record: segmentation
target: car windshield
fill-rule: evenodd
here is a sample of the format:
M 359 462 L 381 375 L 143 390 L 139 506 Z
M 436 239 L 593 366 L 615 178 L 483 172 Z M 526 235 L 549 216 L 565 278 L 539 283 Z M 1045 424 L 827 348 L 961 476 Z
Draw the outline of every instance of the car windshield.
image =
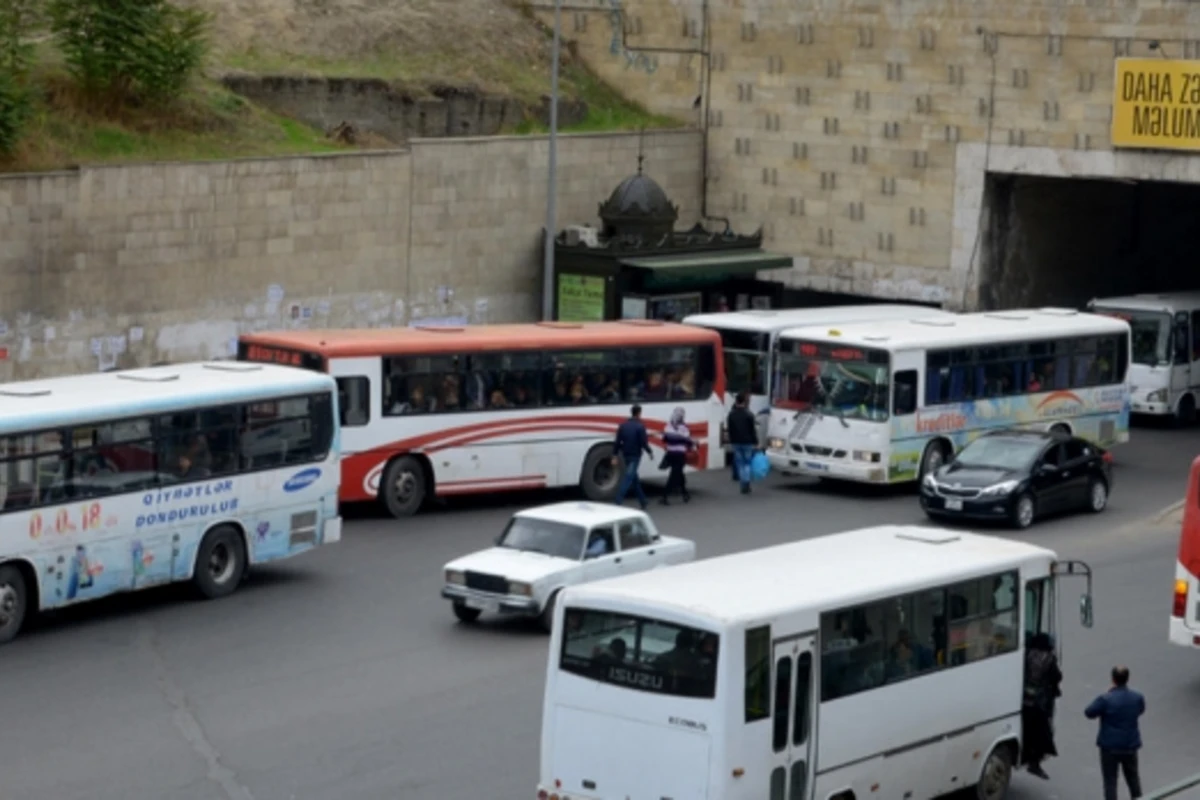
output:
M 1017 470 L 1028 468 L 1041 451 L 1044 442 L 1038 439 L 1022 439 L 1014 437 L 1002 437 L 986 436 L 975 440 L 962 449 L 955 460 L 960 465 L 970 467 L 982 467 L 1006 470 Z
M 566 559 L 579 560 L 582 554 L 586 529 L 580 526 L 529 517 L 519 516 L 511 519 L 507 527 L 498 542 L 498 547 L 541 553 Z
M 1171 364 L 1169 349 L 1171 325 L 1171 319 L 1166 313 L 1105 308 L 1094 308 L 1096 313 L 1114 317 L 1124 320 L 1130 324 L 1132 336 L 1132 363 L 1152 366 Z
M 890 389 L 889 380 L 889 357 L 885 351 L 781 339 L 775 355 L 772 405 L 780 408 L 831 414 L 839 417 L 883 421 L 888 418 Z

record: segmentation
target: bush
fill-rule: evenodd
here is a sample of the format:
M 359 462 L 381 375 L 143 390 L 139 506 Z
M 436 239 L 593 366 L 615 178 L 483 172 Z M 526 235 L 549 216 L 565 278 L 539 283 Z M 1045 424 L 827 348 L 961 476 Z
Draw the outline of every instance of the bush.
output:
M 164 104 L 176 97 L 202 66 L 208 51 L 209 15 L 197 10 L 180 8 L 165 0 L 49 0 L 50 23 L 71 75 L 83 90 L 94 99 L 119 104 L 134 102 Z
M 30 95 L 27 85 L 28 73 L 34 57 L 34 48 L 29 43 L 29 38 L 36 30 L 40 22 L 38 14 L 40 3 L 36 0 L 0 0 L 0 154 L 9 155 L 19 141 L 30 112 Z

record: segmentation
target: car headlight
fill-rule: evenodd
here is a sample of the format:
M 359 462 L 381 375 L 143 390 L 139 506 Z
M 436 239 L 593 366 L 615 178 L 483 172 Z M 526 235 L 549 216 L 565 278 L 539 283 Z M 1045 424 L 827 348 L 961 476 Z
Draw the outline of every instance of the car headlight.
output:
M 462 571 L 446 569 L 445 574 L 445 579 L 446 583 L 450 584 L 465 585 L 465 577 Z
M 878 463 L 881 458 L 881 454 L 877 452 L 855 450 L 853 453 L 853 459 L 857 461 L 863 461 L 873 463 Z
M 981 495 L 999 495 L 1011 493 L 1017 487 L 1019 482 L 1016 480 L 1009 480 L 987 487 L 981 491 Z
M 771 438 L 769 441 L 769 449 L 776 450 L 783 450 L 785 447 L 785 440 L 781 438 Z
M 1160 389 L 1147 393 L 1147 402 L 1165 402 L 1167 398 L 1167 389 Z
M 936 489 L 936 480 L 934 475 L 931 472 L 930 474 L 926 474 L 922 482 L 925 487 L 931 489 Z
M 532 596 L 532 585 L 528 583 L 512 581 L 509 581 L 508 586 L 508 592 L 513 595 Z

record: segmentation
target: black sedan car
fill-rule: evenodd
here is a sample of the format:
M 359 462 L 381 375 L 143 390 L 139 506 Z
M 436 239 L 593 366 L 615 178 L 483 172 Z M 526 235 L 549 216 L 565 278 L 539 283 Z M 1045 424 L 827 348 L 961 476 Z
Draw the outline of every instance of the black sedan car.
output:
M 925 477 L 920 488 L 920 502 L 927 515 L 935 519 L 953 518 L 1006 520 L 1018 528 L 1027 528 L 1039 516 L 1060 511 L 1085 509 L 1098 513 L 1106 508 L 1112 485 L 1111 454 L 1081 438 L 1062 433 L 1020 430 L 1005 430 L 985 434 L 965 446 L 951 462 Z

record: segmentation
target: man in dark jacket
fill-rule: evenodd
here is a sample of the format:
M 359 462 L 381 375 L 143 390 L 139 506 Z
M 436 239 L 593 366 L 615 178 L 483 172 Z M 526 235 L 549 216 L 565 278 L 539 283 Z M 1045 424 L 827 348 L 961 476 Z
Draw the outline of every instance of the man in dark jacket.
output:
M 618 426 L 614 442 L 613 466 L 617 466 L 623 459 L 624 469 L 615 500 L 617 505 L 623 505 L 626 496 L 630 489 L 634 490 L 642 510 L 647 509 L 648 503 L 641 484 L 638 472 L 643 451 L 647 456 L 652 455 L 648 442 L 648 435 L 645 427 L 640 418 L 642 410 L 640 404 L 631 407 L 631 417 Z
M 1117 800 L 1118 770 L 1122 770 L 1132 798 L 1142 797 L 1138 760 L 1138 752 L 1142 745 L 1139 727 L 1139 718 L 1145 711 L 1145 700 L 1142 694 L 1128 687 L 1129 669 L 1119 666 L 1112 669 L 1112 688 L 1095 699 L 1084 711 L 1086 717 L 1100 721 L 1097 743 L 1100 753 L 1104 794 L 1105 800 Z
M 758 444 L 758 433 L 755 419 L 748 407 L 748 396 L 746 392 L 740 392 L 736 397 L 734 408 L 729 413 L 726 425 L 730 443 L 733 449 L 735 469 L 739 477 L 742 494 L 750 494 L 751 462 Z

